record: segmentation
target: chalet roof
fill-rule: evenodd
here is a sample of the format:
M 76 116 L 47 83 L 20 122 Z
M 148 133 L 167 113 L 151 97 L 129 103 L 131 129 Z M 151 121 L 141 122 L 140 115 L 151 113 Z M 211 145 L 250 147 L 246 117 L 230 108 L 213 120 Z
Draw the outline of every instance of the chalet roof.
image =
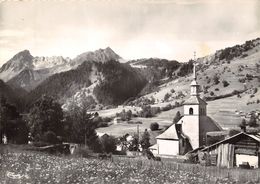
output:
M 204 104 L 208 104 L 198 96 L 190 96 L 190 98 L 185 101 L 184 105 L 191 105 Z
M 245 132 L 241 132 L 228 138 L 213 144 L 204 148 L 202 151 L 208 150 L 208 149 L 218 145 L 223 144 L 242 135 L 244 135 L 250 137 L 258 142 L 260 142 L 260 135 L 258 134 L 253 134 L 255 135 L 244 133 Z
M 168 129 L 158 136 L 155 138 L 158 139 L 173 140 L 179 140 L 175 126 L 175 124 L 171 126 L 168 128 Z

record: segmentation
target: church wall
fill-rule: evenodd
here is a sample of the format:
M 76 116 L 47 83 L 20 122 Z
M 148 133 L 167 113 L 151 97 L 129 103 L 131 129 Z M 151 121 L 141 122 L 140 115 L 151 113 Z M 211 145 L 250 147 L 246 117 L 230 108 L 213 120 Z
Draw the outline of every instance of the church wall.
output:
M 185 116 L 179 121 L 183 121 L 179 123 L 182 123 L 182 130 L 185 136 L 187 136 L 189 138 L 192 148 L 195 149 L 199 147 L 199 116 Z
M 179 153 L 179 141 L 177 140 L 171 140 L 157 139 L 158 149 L 158 153 L 161 155 L 178 155 Z
M 184 115 L 189 115 L 189 112 L 190 108 L 193 108 L 193 115 L 198 115 L 199 114 L 199 110 L 198 105 L 184 105 Z

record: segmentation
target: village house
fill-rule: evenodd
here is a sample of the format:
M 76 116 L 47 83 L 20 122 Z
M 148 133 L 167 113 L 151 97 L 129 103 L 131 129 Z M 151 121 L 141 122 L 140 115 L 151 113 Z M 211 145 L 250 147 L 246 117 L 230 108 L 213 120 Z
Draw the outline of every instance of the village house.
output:
M 200 147 L 206 144 L 206 136 L 207 132 L 222 131 L 222 128 L 212 119 L 207 115 L 207 104 L 204 100 L 200 98 L 199 91 L 199 85 L 196 79 L 196 69 L 194 64 L 193 75 L 193 80 L 190 85 L 191 87 L 190 98 L 184 102 L 184 114 L 182 118 L 175 124 L 171 126 L 163 133 L 156 137 L 157 144 L 152 146 L 151 150 L 154 154 L 158 154 L 161 156 L 166 155 L 164 156 L 183 155 L 189 151 Z
M 260 166 L 260 135 L 256 133 L 255 134 L 251 134 L 243 132 L 242 132 L 223 140 L 202 149 L 201 151 L 208 154 L 209 156 L 211 164 L 211 165 L 215 165 L 220 167 L 224 167 L 231 168 L 236 167 L 259 168 Z

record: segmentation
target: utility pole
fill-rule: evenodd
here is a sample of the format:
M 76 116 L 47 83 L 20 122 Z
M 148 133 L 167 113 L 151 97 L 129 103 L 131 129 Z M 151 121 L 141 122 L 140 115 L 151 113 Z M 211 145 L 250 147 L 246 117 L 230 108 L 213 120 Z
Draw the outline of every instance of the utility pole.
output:
M 137 125 L 137 144 L 138 148 L 137 148 L 139 151 L 139 125 Z

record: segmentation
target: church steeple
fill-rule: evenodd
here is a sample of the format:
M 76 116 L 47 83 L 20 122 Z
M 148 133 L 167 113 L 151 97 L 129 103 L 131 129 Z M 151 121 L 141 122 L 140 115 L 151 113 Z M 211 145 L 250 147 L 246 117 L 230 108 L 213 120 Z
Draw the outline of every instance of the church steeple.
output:
M 194 57 L 193 72 L 193 82 L 192 80 L 190 87 L 191 85 L 191 96 L 199 96 L 199 86 L 196 80 L 197 80 L 196 69 L 196 62 L 195 64 L 196 56 L 196 52 L 194 52 Z

